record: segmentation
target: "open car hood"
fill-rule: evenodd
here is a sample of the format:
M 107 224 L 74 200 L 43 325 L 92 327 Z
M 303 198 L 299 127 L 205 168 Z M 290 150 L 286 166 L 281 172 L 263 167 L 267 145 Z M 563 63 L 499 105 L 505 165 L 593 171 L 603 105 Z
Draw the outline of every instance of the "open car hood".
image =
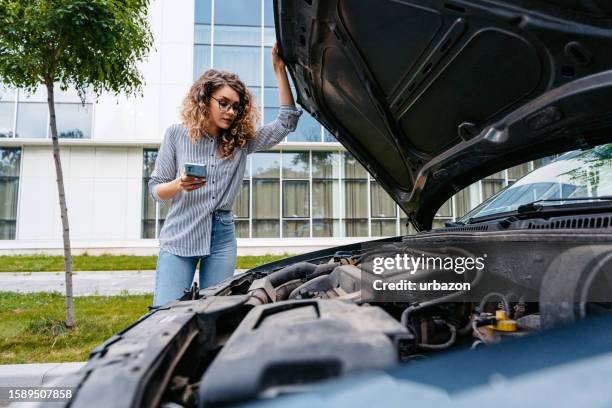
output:
M 363 164 L 407 214 L 417 229 L 429 229 L 437 209 L 451 196 L 464 187 L 494 172 L 540 157 L 577 148 L 583 148 L 609 141 L 612 137 L 612 3 L 606 0 L 507 0 L 453 1 L 431 0 L 274 0 L 277 36 L 282 54 L 296 87 L 299 103 L 320 122 Z

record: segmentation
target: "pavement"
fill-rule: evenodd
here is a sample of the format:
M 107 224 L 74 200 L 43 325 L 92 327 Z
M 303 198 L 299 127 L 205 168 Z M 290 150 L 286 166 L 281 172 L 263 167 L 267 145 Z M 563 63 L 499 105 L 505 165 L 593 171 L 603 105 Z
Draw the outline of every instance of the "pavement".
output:
M 138 294 L 153 293 L 155 278 L 155 269 L 131 271 L 81 271 L 73 272 L 73 295 L 78 296 L 103 295 Z M 30 273 L 18 272 L 1 272 L 0 277 L 0 290 L 23 293 L 42 292 L 49 292 L 56 291 L 65 294 L 65 278 L 63 272 L 34 272 Z M 243 272 L 245 269 L 236 269 L 235 274 Z M 195 281 L 198 282 L 198 273 L 195 273 Z
M 21 407 L 25 408 L 32 407 L 38 407 L 42 406 L 33 402 L 14 403 L 10 404 L 8 398 L 8 390 L 13 389 L 22 389 L 26 387 L 61 387 L 63 382 L 61 378 L 66 375 L 78 371 L 86 362 L 74 362 L 72 363 L 57 363 L 0 365 L 0 407 Z M 61 407 L 65 405 L 64 403 L 47 402 L 43 404 L 46 407 Z
M 0 387 L 33 387 L 47 385 L 51 382 L 56 380 L 64 375 L 78 371 L 86 362 L 73 362 L 71 363 L 54 363 L 32 364 L 20 364 L 0 365 Z

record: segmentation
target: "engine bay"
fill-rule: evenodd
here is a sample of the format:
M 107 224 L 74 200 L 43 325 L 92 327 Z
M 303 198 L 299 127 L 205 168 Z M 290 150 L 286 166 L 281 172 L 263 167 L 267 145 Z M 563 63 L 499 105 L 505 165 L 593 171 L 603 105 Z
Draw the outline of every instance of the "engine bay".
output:
M 428 233 L 324 250 L 263 265 L 209 288 L 200 289 L 195 286 L 180 300 L 156 309 L 93 351 L 74 403 L 97 396 L 102 404 L 106 396 L 96 386 L 112 375 L 113 381 L 138 390 L 137 399 L 128 406 L 196 407 L 221 406 L 303 392 L 327 379 L 342 378 L 372 370 L 384 370 L 426 359 L 433 359 L 449 350 L 463 350 L 467 352 L 539 333 L 551 328 L 612 311 L 612 238 L 607 229 L 579 232 L 566 230 L 546 231 L 537 230 Z M 484 258 L 483 267 L 461 272 L 437 267 L 406 270 L 390 270 L 380 273 L 376 259 L 399 259 L 403 254 L 420 258 L 470 256 Z M 463 290 L 454 290 L 447 286 L 437 290 L 426 285 L 423 290 L 373 291 L 379 280 L 404 288 L 400 283 L 409 281 L 417 286 L 429 282 L 462 284 Z
M 570 323 L 589 315 L 609 312 L 612 305 L 606 297 L 612 287 L 612 273 L 610 237 L 605 234 L 572 235 L 557 231 L 514 231 L 486 233 L 429 234 L 333 254 L 264 271 L 255 270 L 236 277 L 228 284 L 191 292 L 192 301 L 226 298 L 236 298 L 231 307 L 217 311 L 214 335 L 204 347 L 200 344 L 194 352 L 210 362 L 187 376 L 176 372 L 162 400 L 185 406 L 216 406 L 304 391 L 312 384 L 373 369 L 383 369 L 415 360 L 433 358 L 444 350 L 486 347 L 510 338 L 520 338 L 558 325 Z M 374 272 L 374 258 L 389 257 L 399 251 L 412 255 L 487 254 L 485 268 L 459 274 L 444 270 L 422 270 L 389 274 L 387 282 L 399 282 L 407 276 L 414 282 L 432 281 L 468 283 L 470 295 L 456 290 L 402 292 L 401 298 L 378 295 L 367 289 L 382 275 Z M 537 250 L 532 249 L 536 240 L 538 244 Z

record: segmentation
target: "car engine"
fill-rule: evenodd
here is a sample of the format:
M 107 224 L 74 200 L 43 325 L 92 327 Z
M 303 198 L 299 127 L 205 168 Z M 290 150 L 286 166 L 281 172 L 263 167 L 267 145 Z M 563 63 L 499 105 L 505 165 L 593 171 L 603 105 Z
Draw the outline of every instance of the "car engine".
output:
M 375 245 L 356 248 L 264 270 L 257 268 L 232 279 L 230 283 L 193 291 L 184 298 L 183 303 L 211 302 L 196 319 L 200 331 L 182 362 L 173 373 L 160 401 L 185 406 L 217 406 L 301 391 L 320 381 L 427 358 L 450 349 L 472 349 L 523 336 L 583 318 L 587 315 L 610 312 L 612 305 L 608 296 L 612 291 L 612 250 L 609 234 L 570 235 L 559 231 L 524 231 L 458 232 L 423 233 L 393 242 L 379 242 Z M 374 272 L 374 259 L 399 254 L 448 256 L 486 254 L 485 268 L 459 274 L 443 270 L 391 271 L 384 281 L 398 283 L 407 277 L 414 283 L 437 281 L 469 289 L 441 290 L 402 291 L 400 296 L 388 293 L 377 294 L 372 291 L 373 282 L 383 275 Z
M 593 228 L 590 221 L 581 221 L 588 229 L 540 228 L 540 221 L 529 220 L 537 228 L 492 224 L 455 227 L 403 237 L 388 238 L 313 252 L 262 265 L 208 288 L 192 287 L 181 299 L 157 308 L 95 349 L 84 369 L 71 378 L 79 386 L 70 406 L 107 406 L 118 401 L 102 385 L 111 383 L 134 398 L 122 407 L 198 407 L 221 406 L 303 392 L 329 379 L 342 378 L 374 370 L 384 370 L 436 356 L 450 350 L 476 350 L 612 311 L 612 236 L 609 232 L 612 216 L 606 214 L 607 225 L 602 215 L 581 217 L 595 219 Z M 457 270 L 415 261 L 411 270 L 393 267 L 380 271 L 381 259 L 399 260 L 404 257 L 453 259 L 458 257 L 478 259 L 482 267 Z M 545 225 L 556 225 L 551 217 Z

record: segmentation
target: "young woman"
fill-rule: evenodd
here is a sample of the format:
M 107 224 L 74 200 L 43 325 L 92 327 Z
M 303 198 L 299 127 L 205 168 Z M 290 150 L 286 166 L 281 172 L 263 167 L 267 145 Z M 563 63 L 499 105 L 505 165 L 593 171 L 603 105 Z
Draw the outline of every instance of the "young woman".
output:
M 192 85 L 183 103 L 181 114 L 183 124 L 174 124 L 167 129 L 159 151 L 149 185 L 150 193 L 155 200 L 163 203 L 172 198 L 172 204 L 159 235 L 160 247 L 155 282 L 154 305 L 161 305 L 181 297 L 191 285 L 197 262 L 200 261 L 199 274 L 201 287 L 208 287 L 232 275 L 235 267 L 237 249 L 234 228 L 232 205 L 242 183 L 247 154 L 275 146 L 290 132 L 295 130 L 301 111 L 296 108 L 290 89 L 284 63 L 278 54 L 276 43 L 272 50 L 272 63 L 279 90 L 280 110 L 276 119 L 256 131 L 256 124 L 259 116 L 253 95 L 236 74 L 209 69 Z M 206 179 L 189 177 L 183 171 L 184 163 L 195 163 L 207 165 Z

